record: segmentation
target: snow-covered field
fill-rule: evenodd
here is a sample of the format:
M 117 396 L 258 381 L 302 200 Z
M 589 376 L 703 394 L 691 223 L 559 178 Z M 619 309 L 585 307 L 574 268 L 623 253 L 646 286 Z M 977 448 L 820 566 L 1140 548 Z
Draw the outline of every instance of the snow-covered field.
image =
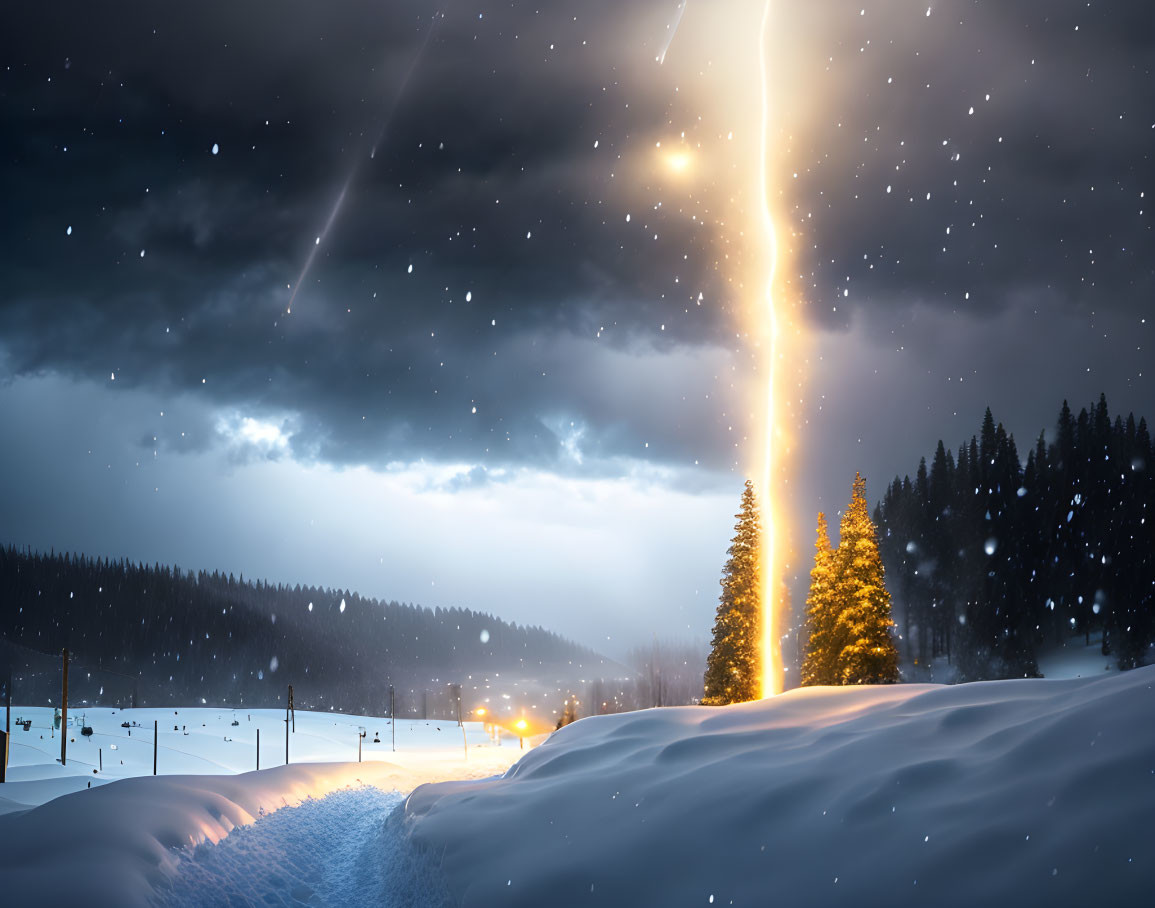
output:
M 196 775 L 132 778 L 57 798 L 34 810 L 0 816 L 0 884 L 7 904 L 350 905 L 801 905 L 1146 904 L 1155 886 L 1155 666 L 1091 679 L 1002 681 L 949 687 L 920 685 L 794 691 L 773 700 L 726 708 L 672 708 L 582 720 L 551 737 L 501 776 L 518 748 L 494 746 L 476 726 L 467 763 L 463 746 L 452 756 L 443 733 L 462 735 L 455 724 L 412 731 L 431 738 L 395 765 L 376 753 L 372 762 L 295 765 L 237 775 Z M 212 752 L 221 773 L 241 734 Z M 277 729 L 283 763 L 283 713 L 269 712 L 270 738 Z M 331 744 L 355 748 L 346 728 L 333 724 Z M 355 721 L 319 713 L 309 733 L 324 739 L 323 722 Z
M 94 708 L 69 711 L 67 763 L 60 765 L 60 730 L 54 727 L 52 708 L 13 708 L 8 784 L 0 788 L 0 814 L 37 805 L 63 794 L 95 787 L 119 779 L 153 774 L 153 722 L 158 726 L 157 774 L 208 775 L 241 773 L 257 769 L 257 733 L 260 729 L 260 768 L 266 769 L 285 764 L 286 738 L 284 709 L 238 710 L 195 708 L 122 710 Z M 288 746 L 291 763 L 357 762 L 359 741 L 364 762 L 384 760 L 401 767 L 420 767 L 426 772 L 443 766 L 452 773 L 465 764 L 475 764 L 489 772 L 505 770 L 517 757 L 518 739 L 496 729 L 492 737 L 480 722 L 466 722 L 463 729 L 454 721 L 399 719 L 395 737 L 389 719 L 297 711 Z M 15 723 L 22 718 L 32 723 L 28 732 Z M 93 730 L 90 736 L 80 734 L 84 724 Z

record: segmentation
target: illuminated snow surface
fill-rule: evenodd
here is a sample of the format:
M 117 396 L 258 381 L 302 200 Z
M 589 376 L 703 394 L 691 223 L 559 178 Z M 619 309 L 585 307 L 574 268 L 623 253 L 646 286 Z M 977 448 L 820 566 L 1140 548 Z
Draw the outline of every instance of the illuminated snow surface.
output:
M 524 758 L 501 779 L 419 787 L 407 800 L 405 826 L 413 844 L 444 870 L 451 905 L 932 905 L 936 906 L 1146 904 L 1155 890 L 1155 666 L 1089 680 L 1014 680 L 954 686 L 913 685 L 792 691 L 775 699 L 722 709 L 691 707 L 586 719 L 564 729 Z
M 727 708 L 678 708 L 585 719 L 551 737 L 502 776 L 417 786 L 424 778 L 452 778 L 455 770 L 485 773 L 481 754 L 468 768 L 429 748 L 436 772 L 379 762 L 292 766 L 241 775 L 146 777 L 60 797 L 37 809 L 0 817 L 0 879 L 12 904 L 131 904 L 414 905 L 804 905 L 1145 904 L 1155 886 L 1155 666 L 1091 679 L 1006 681 L 954 686 L 921 685 L 794 691 L 770 701 Z

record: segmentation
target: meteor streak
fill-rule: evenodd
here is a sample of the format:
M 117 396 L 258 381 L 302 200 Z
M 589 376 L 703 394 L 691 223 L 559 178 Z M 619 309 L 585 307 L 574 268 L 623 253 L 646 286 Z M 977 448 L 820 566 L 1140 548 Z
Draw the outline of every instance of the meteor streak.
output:
M 676 35 L 679 26 L 688 5 L 688 0 L 681 0 L 673 22 L 668 28 L 668 34 L 664 43 L 656 58 L 659 65 L 664 64 L 667 53 Z
M 361 162 L 359 157 L 354 162 L 331 208 L 322 230 L 316 237 L 315 241 L 309 252 L 299 276 L 293 287 L 285 314 L 292 314 L 292 308 L 298 294 L 306 279 L 321 246 L 338 217 L 349 190 L 358 174 Z M 443 14 L 437 11 L 426 31 L 421 44 L 406 70 L 389 106 L 386 111 L 375 139 L 370 148 L 369 160 L 374 159 L 393 117 L 399 106 L 412 76 L 418 67 L 433 34 Z

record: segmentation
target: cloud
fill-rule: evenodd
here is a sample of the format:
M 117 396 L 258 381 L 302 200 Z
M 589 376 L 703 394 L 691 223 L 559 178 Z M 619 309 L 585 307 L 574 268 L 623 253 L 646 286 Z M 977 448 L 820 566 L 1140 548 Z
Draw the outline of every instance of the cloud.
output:
M 930 18 L 906 2 L 873 3 L 860 15 L 831 16 L 830 4 L 793 5 L 786 24 L 797 31 L 799 50 L 783 59 L 778 73 L 799 90 L 783 92 L 790 116 L 802 122 L 782 170 L 788 180 L 791 220 L 806 240 L 798 258 L 811 321 L 826 329 L 844 329 L 856 311 L 879 314 L 914 301 L 981 319 L 1044 294 L 1088 312 L 1109 307 L 1136 312 L 1155 291 L 1155 242 L 1142 193 L 1151 191 L 1149 176 L 1155 83 L 1141 76 L 1155 51 L 1155 28 L 1142 2 L 1090 8 L 1081 2 L 940 3 Z
M 672 78 L 631 35 L 634 20 L 664 14 L 659 3 L 634 12 L 600 2 L 474 14 L 451 6 L 420 53 L 431 22 L 426 4 L 348 4 L 335 19 L 304 3 L 289 3 L 272 23 L 259 11 L 212 6 L 196 13 L 128 5 L 115 24 L 82 9 L 62 23 L 27 9 L 12 89 L 0 101 L 22 165 L 0 176 L 21 231 L 0 252 L 8 286 L 0 305 L 0 329 L 11 375 L 61 374 L 85 381 L 116 371 L 118 386 L 189 397 L 222 414 L 295 415 L 296 431 L 276 453 L 346 465 L 426 458 L 571 469 L 633 458 L 729 469 L 730 444 L 703 444 L 703 425 L 734 409 L 723 374 L 735 326 L 724 282 L 702 224 L 654 201 L 653 188 L 634 180 L 630 156 L 667 130 Z M 354 172 L 349 198 L 329 234 L 315 244 L 339 186 Z M 287 317 L 289 289 L 312 245 L 319 256 Z M 583 455 L 550 426 L 580 418 Z M 187 448 L 187 437 L 162 435 L 156 443 Z M 407 92 L 394 107 L 394 93 L 408 71 Z M 690 388 L 683 369 L 689 365 L 700 385 Z

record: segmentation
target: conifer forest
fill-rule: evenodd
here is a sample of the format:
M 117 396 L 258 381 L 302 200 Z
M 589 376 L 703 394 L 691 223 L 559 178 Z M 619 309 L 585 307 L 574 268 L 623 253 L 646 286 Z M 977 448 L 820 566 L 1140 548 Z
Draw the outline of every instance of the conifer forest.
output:
M 913 477 L 894 478 L 874 512 L 904 663 L 914 666 L 915 675 L 934 660 L 946 660 L 957 669 L 959 681 L 1039 675 L 1037 654 L 1072 640 L 1084 645 L 1101 639 L 1101 652 L 1124 670 L 1150 662 L 1155 641 L 1155 484 L 1150 433 L 1145 419 L 1111 414 L 1104 396 L 1097 403 L 1076 413 L 1064 402 L 1051 438 L 1041 433 L 1024 457 L 1013 438 L 987 409 L 979 433 L 952 451 L 941 440 L 929 463 L 922 459 Z

